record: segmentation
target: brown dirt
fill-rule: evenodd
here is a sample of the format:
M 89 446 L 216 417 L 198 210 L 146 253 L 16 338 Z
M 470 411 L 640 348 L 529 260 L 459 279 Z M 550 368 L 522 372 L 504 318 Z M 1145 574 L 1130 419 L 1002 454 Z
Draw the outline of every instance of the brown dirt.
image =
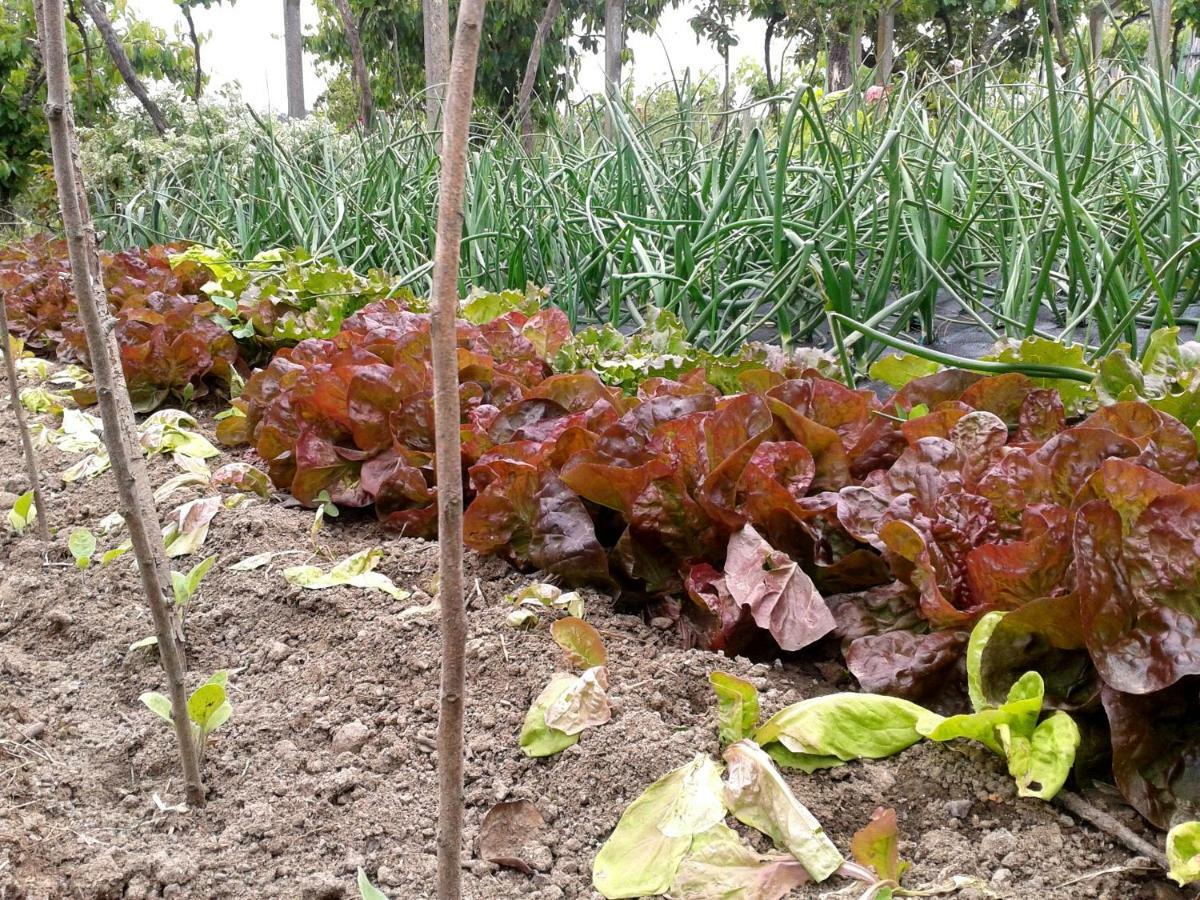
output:
M 218 668 L 229 668 L 234 715 L 207 751 L 209 803 L 202 811 L 162 810 L 183 800 L 170 731 L 136 700 L 164 683 L 153 651 L 127 649 L 151 631 L 130 559 L 82 571 L 64 564 L 66 536 L 74 525 L 95 526 L 117 503 L 110 475 L 68 486 L 57 476 L 73 459 L 49 449 L 43 457 L 56 544 L 47 568 L 35 536 L 0 535 L 0 898 L 357 898 L 353 875 L 360 865 L 394 899 L 432 896 L 436 815 L 435 735 L 439 650 L 435 615 L 409 613 L 434 586 L 436 545 L 387 536 L 369 518 L 346 514 L 319 534 L 320 555 L 334 560 L 371 545 L 385 548 L 381 570 L 418 594 L 404 602 L 358 588 L 300 591 L 273 569 L 230 573 L 227 565 L 264 550 L 302 549 L 280 564 L 300 562 L 310 551 L 311 513 L 275 499 L 218 514 L 203 552 L 220 555 L 187 619 L 193 684 Z M 718 667 L 750 678 L 761 688 L 765 713 L 834 688 L 807 662 L 767 665 L 676 648 L 674 635 L 614 609 L 609 597 L 587 592 L 587 616 L 606 636 L 615 717 L 556 758 L 530 761 L 519 751 L 517 737 L 527 706 L 562 663 L 545 627 L 518 633 L 505 626 L 504 594 L 531 580 L 492 560 L 469 556 L 470 622 L 465 894 L 473 898 L 591 898 L 590 863 L 622 811 L 650 782 L 700 751 L 717 753 L 713 700 L 706 675 Z M 890 760 L 852 765 L 811 776 L 787 775 L 792 787 L 842 848 L 879 804 L 899 812 L 909 886 L 940 884 L 959 875 L 976 880 L 957 896 L 1039 898 L 1183 896 L 1110 840 L 1046 803 L 1018 799 L 1001 763 L 981 748 L 922 744 Z M 481 817 L 496 801 L 530 799 L 548 823 L 532 877 L 482 861 L 472 852 Z M 6 425 L 0 434 L 0 488 L 11 495 L 24 489 L 18 441 Z M 861 886 L 827 884 L 795 896 L 858 896 Z M 335 753 L 335 735 L 352 722 L 360 740 Z M 174 465 L 158 458 L 151 467 L 156 485 L 174 473 Z M 162 504 L 164 513 L 195 494 L 183 491 Z

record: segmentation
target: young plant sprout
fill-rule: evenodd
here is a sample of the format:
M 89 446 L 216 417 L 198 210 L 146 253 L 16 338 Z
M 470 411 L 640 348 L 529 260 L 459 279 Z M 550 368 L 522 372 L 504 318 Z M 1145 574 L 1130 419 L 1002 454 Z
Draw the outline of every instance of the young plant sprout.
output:
M 202 759 L 209 736 L 229 720 L 232 714 L 232 707 L 227 694 L 228 671 L 222 670 L 215 673 L 189 696 L 186 705 L 187 721 L 197 756 Z M 159 692 L 144 692 L 138 699 L 149 709 L 168 723 L 174 725 L 171 701 Z

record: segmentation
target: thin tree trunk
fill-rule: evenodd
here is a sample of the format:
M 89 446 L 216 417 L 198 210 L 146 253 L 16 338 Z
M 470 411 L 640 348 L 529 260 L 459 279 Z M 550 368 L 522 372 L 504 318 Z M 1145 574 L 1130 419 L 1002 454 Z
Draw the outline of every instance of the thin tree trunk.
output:
M 439 592 L 442 651 L 438 737 L 439 802 L 438 817 L 438 897 L 442 900 L 457 900 L 461 895 L 461 865 L 463 814 L 463 719 L 464 715 L 466 618 L 464 600 L 462 560 L 463 495 L 457 343 L 458 276 L 469 127 L 485 0 L 460 0 L 448 87 L 432 286 L 433 304 L 432 338 L 437 490 L 439 522 Z
M 95 238 L 78 159 L 70 97 L 62 0 L 35 0 L 47 85 L 46 111 L 58 197 L 67 239 L 73 287 L 91 361 L 103 427 L 103 433 L 146 599 L 151 613 L 167 683 L 188 804 L 202 806 L 205 798 L 199 767 L 199 756 L 187 710 L 184 661 L 177 620 L 168 605 L 171 581 L 158 518 L 143 457 L 135 439 L 136 425 L 120 365 L 116 338 L 100 272 Z
M 1169 73 L 1170 65 L 1170 50 L 1172 39 L 1172 0 L 1150 0 L 1150 39 L 1148 47 L 1148 66 L 1165 77 Z
M 876 48 L 876 83 L 881 86 L 886 86 L 890 80 L 894 69 L 895 51 L 894 43 L 895 35 L 895 5 L 888 5 L 880 11 L 877 23 Z
M 1089 10 L 1088 23 L 1089 45 L 1089 58 L 1093 66 L 1099 62 L 1103 53 L 1104 26 L 1106 17 L 1106 8 L 1102 3 L 1094 6 Z
M 847 35 L 835 26 L 829 32 L 827 51 L 826 80 L 826 90 L 830 93 L 847 89 L 850 84 L 850 49 Z
M 525 153 L 533 154 L 533 128 L 532 107 L 533 93 L 543 48 L 555 21 L 561 10 L 563 0 L 549 0 L 532 42 L 528 59 L 518 94 L 516 117 L 521 126 Z
M 359 102 L 360 117 L 364 129 L 368 131 L 372 128 L 374 109 L 373 94 L 362 48 L 358 26 L 349 7 L 348 0 L 335 0 L 351 51 L 352 68 L 356 83 Z
M 1194 29 L 1189 41 L 1187 50 L 1183 55 L 1181 66 L 1182 71 L 1189 81 L 1194 79 L 1200 67 L 1200 30 Z
M 1071 60 L 1067 48 L 1061 18 L 1059 11 L 1057 0 L 1048 0 L 1047 5 L 1051 28 L 1055 41 L 1058 63 L 1065 70 L 1069 70 Z
M 302 29 L 300 7 L 300 0 L 284 0 L 284 34 L 287 104 L 289 118 L 304 118 L 307 113 L 304 94 Z
M 0 337 L 10 391 L 10 399 L 22 446 L 28 481 L 33 494 L 38 524 L 39 536 L 43 544 L 49 545 L 50 537 L 47 518 L 48 510 L 43 498 L 40 474 L 20 395 L 15 364 L 12 356 L 5 297 L 0 294 Z
M 191 5 L 183 5 L 182 10 L 189 29 L 189 33 L 194 55 L 194 83 L 193 100 L 198 103 L 202 92 L 203 80 L 203 75 L 201 61 L 201 45 L 195 25 Z
M 778 24 L 782 20 L 781 16 L 773 14 L 767 19 L 764 38 L 764 70 L 767 86 L 768 96 L 775 96 L 776 88 L 771 59 L 771 55 L 774 32 Z M 770 114 L 774 120 L 778 115 L 778 104 L 772 100 L 769 105 Z
M 136 73 L 118 38 L 101 0 L 83 0 L 83 6 L 101 34 L 109 54 L 126 85 L 146 111 L 159 135 L 165 135 L 167 128 L 166 120 L 158 106 L 149 95 Z M 47 2 L 60 3 L 62 0 L 47 0 Z
M 625 14 L 625 0 L 605 0 L 605 79 L 606 95 L 613 106 L 618 102 L 621 92 L 621 75 L 625 38 L 624 24 Z M 606 118 L 606 133 L 610 139 L 615 137 L 615 124 L 611 110 Z
M 427 129 L 432 133 L 440 130 L 449 74 L 450 58 L 449 19 L 448 0 L 423 0 L 424 59 L 425 73 L 425 90 Z M 440 149 L 441 143 L 440 137 L 436 143 Z

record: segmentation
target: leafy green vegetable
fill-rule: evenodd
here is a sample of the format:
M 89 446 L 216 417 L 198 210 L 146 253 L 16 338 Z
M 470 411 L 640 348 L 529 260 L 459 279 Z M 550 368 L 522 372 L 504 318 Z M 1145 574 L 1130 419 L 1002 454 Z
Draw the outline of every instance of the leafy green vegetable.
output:
M 38 512 L 34 503 L 34 494 L 31 490 L 20 495 L 7 515 L 7 521 L 11 529 L 18 534 L 23 534 L 25 530 L 35 519 Z
M 969 698 L 973 709 L 977 712 L 988 706 L 982 683 L 981 671 L 983 654 L 988 640 L 1004 616 L 1004 612 L 994 611 L 982 617 L 972 630 L 967 647 L 966 660 Z
M 85 569 L 89 566 L 96 549 L 96 538 L 90 530 L 81 527 L 73 530 L 68 539 L 68 548 L 78 568 Z
M 1039 672 L 1031 671 L 1022 676 L 1010 689 L 1006 702 L 998 708 L 986 707 L 975 712 L 942 719 L 929 714 L 916 724 L 919 731 L 931 740 L 942 741 L 966 737 L 980 742 L 1007 759 L 1010 773 L 1014 778 L 1020 795 L 1051 799 L 1061 788 L 1070 772 L 1080 740 L 1079 728 L 1066 712 L 1058 712 L 1039 724 L 1044 694 L 1044 683 Z
M 759 713 L 759 702 L 757 689 L 749 682 L 736 676 L 721 672 L 715 671 L 710 673 L 709 680 L 716 694 L 718 703 L 718 734 L 722 746 L 734 743 L 751 735 L 758 721 Z
M 1200 881 L 1200 822 L 1188 821 L 1177 824 L 1169 830 L 1166 840 L 1166 853 L 1169 865 L 1169 876 L 1182 886 Z
M 900 389 L 913 380 L 939 371 L 943 367 L 938 363 L 910 354 L 890 354 L 880 358 L 869 367 L 869 374 L 871 378 L 885 383 L 895 389 Z
M 336 564 L 327 572 L 314 565 L 291 566 L 283 571 L 284 578 L 290 583 L 306 589 L 321 589 L 344 585 L 379 590 L 398 600 L 406 599 L 410 595 L 409 591 L 396 587 L 390 578 L 384 574 L 373 571 L 383 557 L 383 549 L 375 548 L 357 552 Z
M 784 765 L 810 770 L 834 766 L 860 758 L 878 759 L 893 755 L 919 741 L 922 736 L 918 726 L 922 720 L 928 723 L 941 718 L 905 699 L 873 694 L 840 693 L 808 699 L 785 707 L 760 726 L 753 739 Z
M 660 894 L 671 888 L 681 863 L 692 847 L 695 838 L 721 823 L 725 815 L 720 766 L 704 754 L 697 754 L 692 761 L 660 778 L 626 809 L 612 834 L 601 848 L 593 864 L 593 887 L 609 900 Z

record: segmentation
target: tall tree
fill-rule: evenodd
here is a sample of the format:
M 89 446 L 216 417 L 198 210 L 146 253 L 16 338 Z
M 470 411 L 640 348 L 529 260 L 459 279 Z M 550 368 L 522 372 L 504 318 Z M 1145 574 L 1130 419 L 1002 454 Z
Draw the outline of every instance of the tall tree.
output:
M 284 32 L 286 83 L 288 114 L 289 118 L 303 118 L 306 114 L 303 75 L 303 44 L 300 7 L 300 0 L 284 0 Z
M 350 9 L 348 0 L 335 0 L 343 22 L 347 40 L 351 50 L 352 70 L 354 75 L 359 103 L 359 115 L 363 128 L 368 131 L 372 128 L 374 109 L 373 94 L 361 44 L 358 25 Z
M 448 0 L 422 0 L 425 94 L 427 127 L 432 133 L 440 128 L 443 105 L 445 100 L 450 64 L 449 17 Z
M 605 87 L 606 95 L 612 104 L 617 104 L 621 91 L 621 75 L 625 44 L 625 0 L 605 0 L 604 31 Z M 606 129 L 610 137 L 614 136 L 615 128 L 611 112 L 606 119 Z
M 521 127 L 524 147 L 527 153 L 533 153 L 533 129 L 532 100 L 543 48 L 552 28 L 562 9 L 562 0 L 549 0 L 532 43 L 526 67 L 518 93 L 516 118 Z
M 895 59 L 895 28 L 896 6 L 895 2 L 885 2 L 878 13 L 875 46 L 875 80 L 878 85 L 883 86 L 889 82 L 892 76 Z
M 460 0 L 448 86 L 432 287 L 433 311 L 431 346 L 433 367 L 436 458 L 439 529 L 439 597 L 442 647 L 438 741 L 439 799 L 437 844 L 438 848 L 438 900 L 457 900 L 461 895 L 461 866 L 463 811 L 463 720 L 464 716 L 466 620 L 463 585 L 463 502 L 457 327 L 459 302 L 458 277 L 470 119 L 485 0 Z
M 734 25 L 736 19 L 745 12 L 745 3 L 741 0 L 705 0 L 697 8 L 689 22 L 697 36 L 698 42 L 702 38 L 708 41 L 717 51 L 723 63 L 722 109 L 727 112 L 731 105 L 730 50 L 739 43 Z M 723 129 L 725 118 L 721 117 L 717 131 Z
M 110 58 L 131 93 L 135 96 L 150 118 L 157 132 L 161 135 L 165 134 L 168 126 L 162 111 L 150 96 L 129 59 L 103 4 L 102 0 L 82 0 L 85 9 L 101 34 Z
M 1171 0 L 1149 0 L 1150 38 L 1147 51 L 1148 55 L 1147 64 L 1156 71 L 1166 75 L 1171 67 L 1174 26 Z
M 194 100 L 199 101 L 203 88 L 204 78 L 201 60 L 201 39 L 196 27 L 194 16 L 194 10 L 198 8 L 210 9 L 224 0 L 175 0 L 187 24 L 189 37 L 193 50 L 193 62 L 194 66 L 192 95 Z M 235 0 L 227 0 L 232 7 Z
M 188 803 L 198 807 L 206 800 L 199 767 L 199 754 L 187 708 L 183 654 L 177 631 L 178 621 L 168 605 L 171 579 L 145 462 L 136 438 L 136 425 L 120 364 L 115 332 L 105 324 L 109 313 L 83 178 L 79 168 L 72 110 L 62 0 L 36 0 L 35 6 L 47 81 L 46 115 L 50 134 L 55 180 L 68 247 L 73 288 L 92 363 L 104 437 L 144 591 L 158 639 L 158 651 L 166 676 Z
M 3 0 L 4 14 L 0 14 L 0 122 L 5 123 L 0 129 L 0 222 L 6 221 L 16 200 L 38 176 L 49 149 L 48 125 L 42 112 L 47 84 L 36 32 L 33 0 Z M 113 114 L 116 101 L 127 89 L 111 58 L 101 47 L 97 31 L 90 23 L 86 13 L 79 15 L 74 3 L 67 8 L 72 27 L 68 31 L 67 61 L 76 90 L 73 105 L 77 123 L 91 127 L 103 123 Z M 122 13 L 115 2 L 109 2 L 108 16 L 139 78 L 157 80 L 181 86 L 189 82 L 192 71 L 191 52 L 185 44 L 169 38 L 163 30 L 133 16 L 127 5 Z
M 1105 5 L 1101 3 L 1090 7 L 1088 19 L 1089 53 L 1089 60 L 1094 64 L 1100 60 L 1103 54 L 1103 48 L 1104 26 L 1107 14 Z

